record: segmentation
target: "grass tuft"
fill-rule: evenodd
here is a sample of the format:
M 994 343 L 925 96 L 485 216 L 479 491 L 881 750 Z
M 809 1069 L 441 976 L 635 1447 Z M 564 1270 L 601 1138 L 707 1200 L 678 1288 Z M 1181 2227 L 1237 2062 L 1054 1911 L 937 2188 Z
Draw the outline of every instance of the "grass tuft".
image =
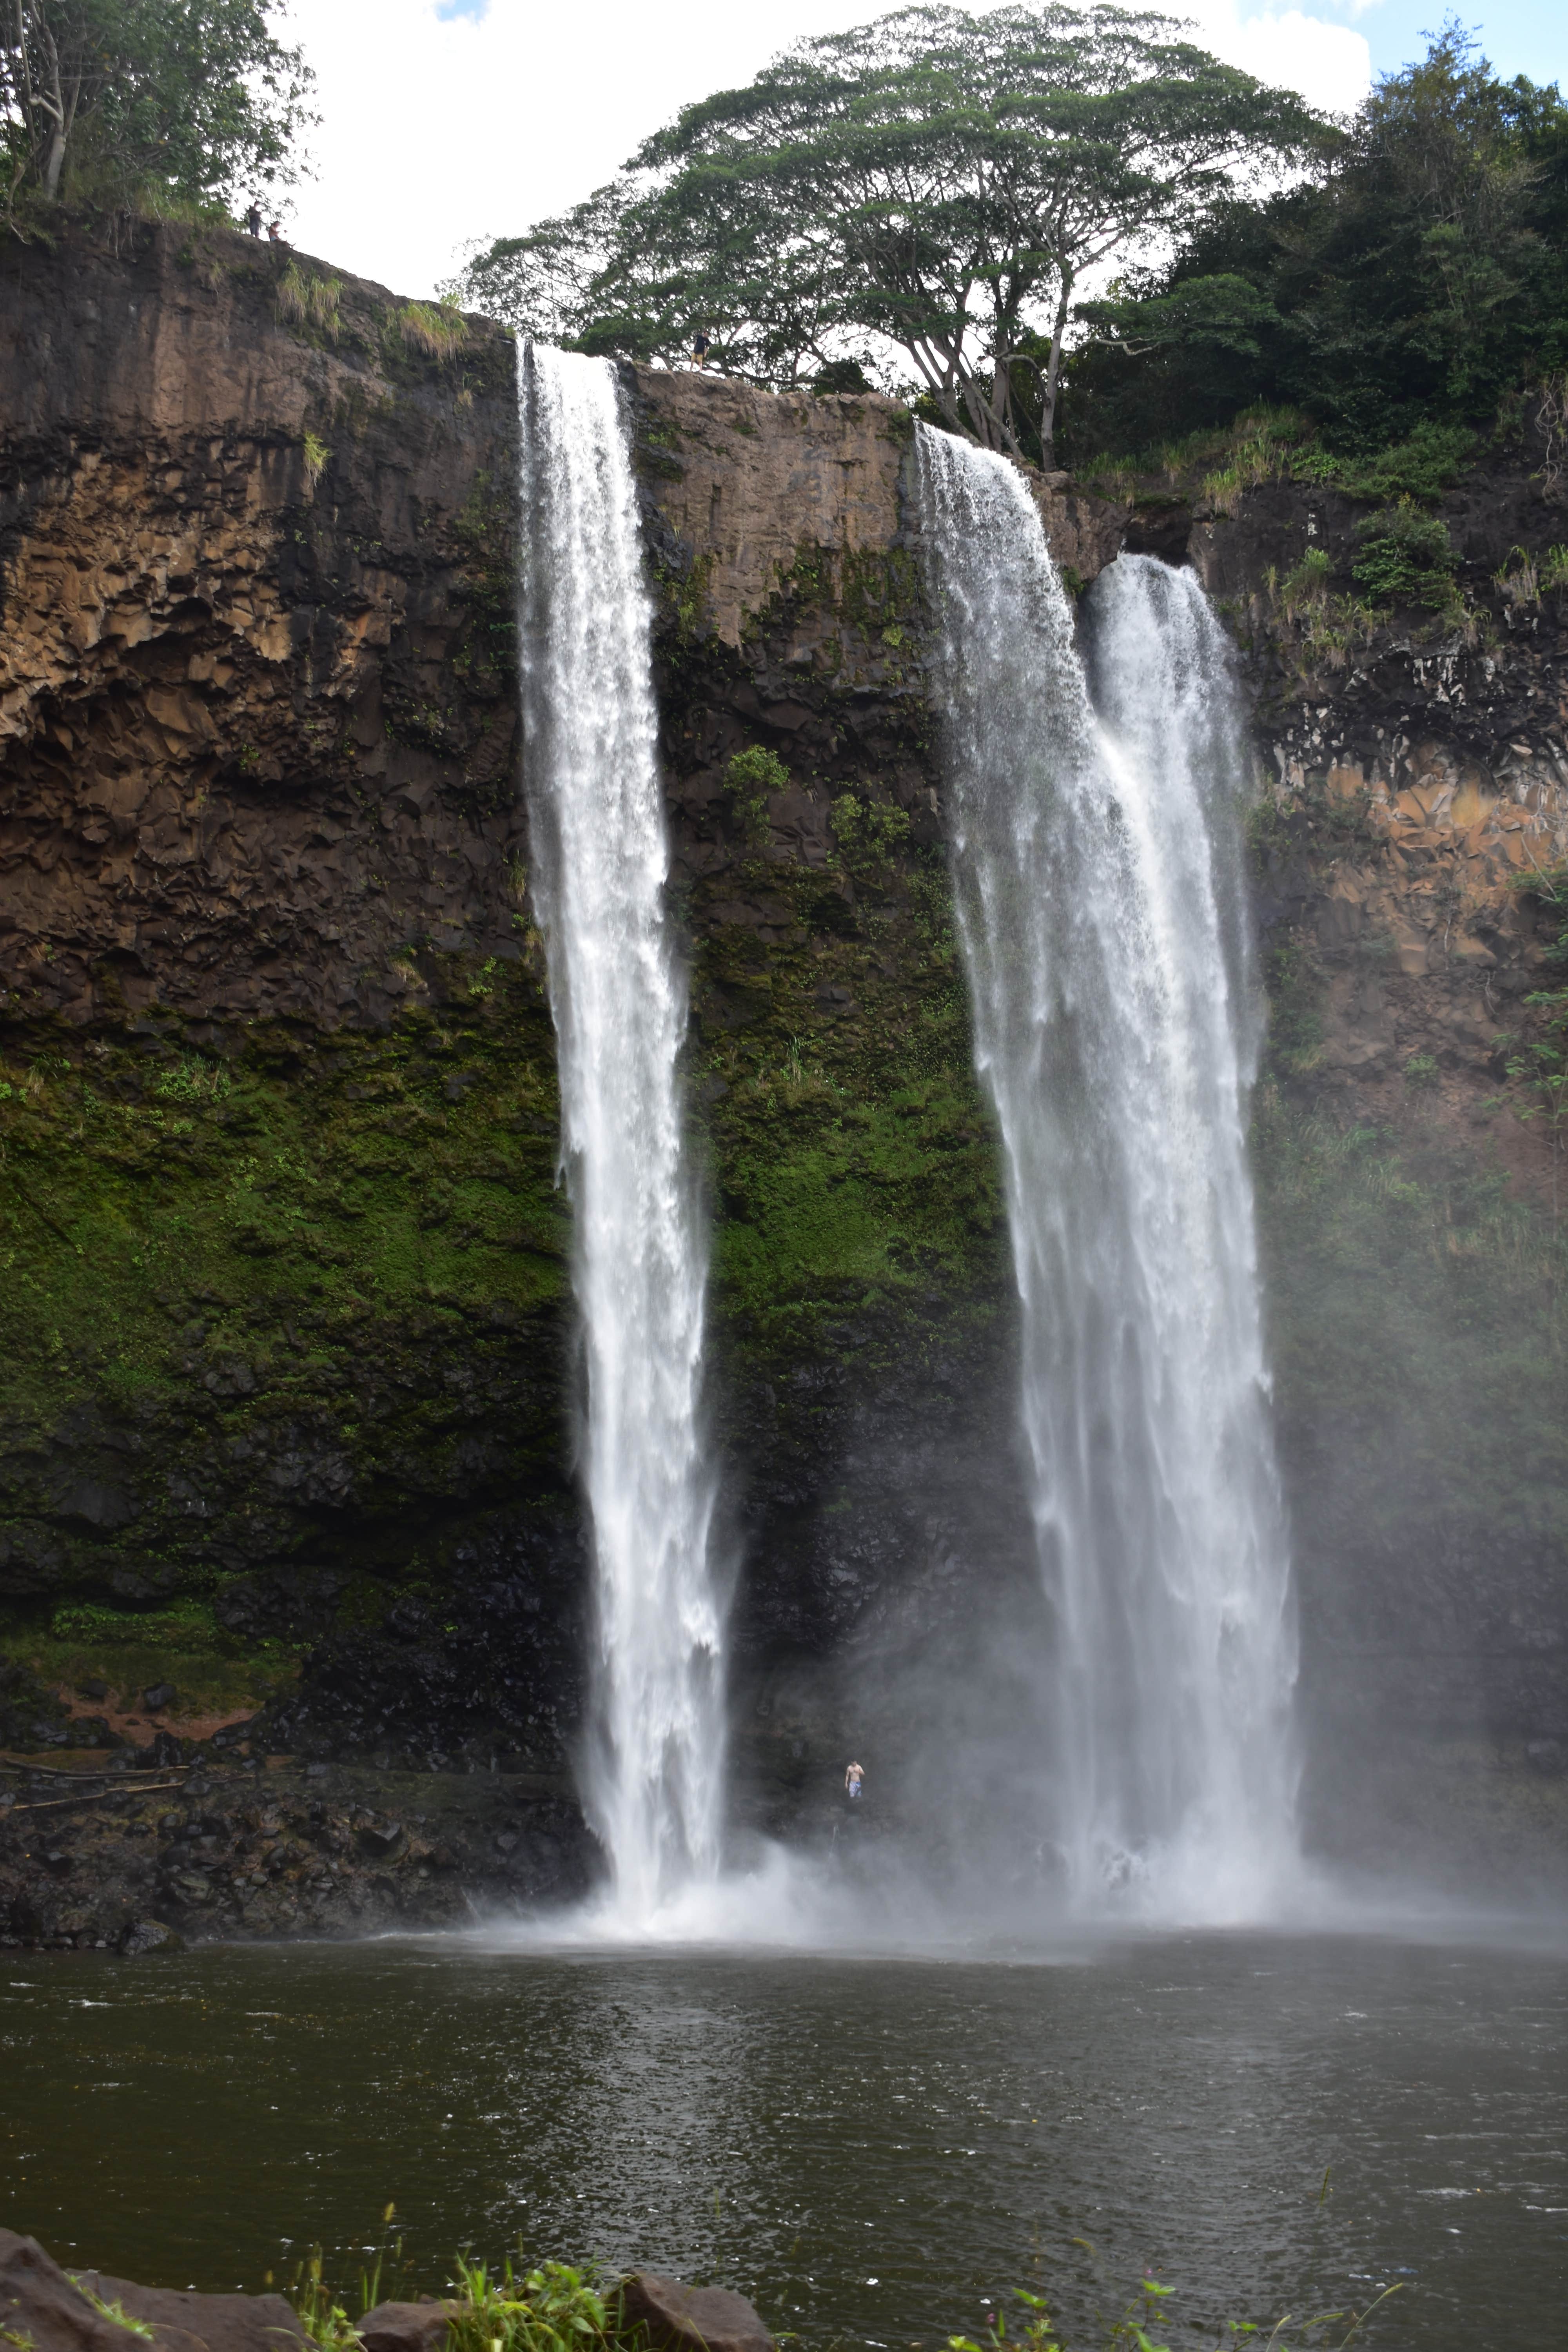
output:
M 395 322 L 405 342 L 411 348 L 437 359 L 449 358 L 467 342 L 468 331 L 466 320 L 454 305 L 444 303 L 437 305 L 411 302 L 400 308 Z
M 324 334 L 332 335 L 339 327 L 342 280 L 331 277 L 324 278 L 301 269 L 297 261 L 290 261 L 279 281 L 275 299 L 279 317 L 287 322 L 315 328 Z

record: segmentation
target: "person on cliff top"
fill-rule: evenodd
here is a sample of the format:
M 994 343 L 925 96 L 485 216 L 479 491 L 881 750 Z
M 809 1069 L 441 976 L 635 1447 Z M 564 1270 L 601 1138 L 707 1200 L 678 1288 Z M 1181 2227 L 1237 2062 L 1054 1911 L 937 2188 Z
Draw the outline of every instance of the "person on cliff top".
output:
M 258 204 L 253 200 L 245 215 L 245 228 L 253 238 L 259 238 L 262 231 L 262 218 Z
M 267 234 L 269 241 L 277 242 L 282 239 L 282 224 L 280 219 L 275 219 L 268 225 Z
M 864 1777 L 863 1768 L 857 1762 L 852 1761 L 847 1766 L 845 1777 L 845 1787 L 850 1801 L 857 1801 L 860 1798 Z
M 694 335 L 692 345 L 692 356 L 694 363 L 700 368 L 705 368 L 711 347 L 711 339 L 706 330 L 699 329 Z

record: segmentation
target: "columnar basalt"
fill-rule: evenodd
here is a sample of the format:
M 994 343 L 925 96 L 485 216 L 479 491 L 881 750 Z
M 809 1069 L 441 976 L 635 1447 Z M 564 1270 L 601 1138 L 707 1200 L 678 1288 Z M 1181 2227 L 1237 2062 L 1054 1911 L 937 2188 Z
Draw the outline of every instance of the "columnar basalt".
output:
M 511 352 L 507 341 L 477 322 L 452 329 L 444 357 L 420 351 L 407 310 L 379 290 L 226 237 L 136 228 L 115 253 L 72 236 L 58 254 L 11 241 L 0 260 L 9 331 L 0 345 L 0 522 L 4 607 L 0 707 L 5 796 L 0 849 L 7 877 L 0 970 L 13 1009 L 89 1020 L 151 1010 L 227 1020 L 300 1013 L 321 1024 L 381 1019 L 418 983 L 400 961 L 411 940 L 516 958 L 509 866 L 519 851 L 512 646 Z M 281 315 L 304 288 L 326 322 L 303 335 Z

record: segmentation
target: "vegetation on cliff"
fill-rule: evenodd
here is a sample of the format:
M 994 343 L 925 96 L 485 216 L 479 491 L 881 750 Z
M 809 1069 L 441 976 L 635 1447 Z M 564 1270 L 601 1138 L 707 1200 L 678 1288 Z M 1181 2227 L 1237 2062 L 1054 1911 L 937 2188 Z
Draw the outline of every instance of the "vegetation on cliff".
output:
M 1217 205 L 1163 268 L 1127 277 L 1107 299 L 1081 307 L 1091 337 L 1072 360 L 1067 432 L 1075 463 L 1101 451 L 1131 452 L 1227 421 L 1258 403 L 1294 404 L 1320 426 L 1326 450 L 1356 460 L 1425 433 L 1431 456 L 1463 460 L 1476 429 L 1519 404 L 1527 383 L 1560 378 L 1568 356 L 1568 112 L 1555 86 L 1498 79 L 1468 37 L 1450 26 L 1418 62 L 1379 82 L 1355 117 L 1348 138 L 1313 177 L 1258 202 L 1237 195 Z
M 0 1329 L 8 1369 L 3 1499 L 11 1638 L 47 1672 L 105 1676 L 122 1688 L 173 1675 L 186 1699 L 220 1705 L 263 1694 L 292 1655 L 269 1644 L 318 1631 L 335 1613 L 373 1625 L 385 1612 L 387 1571 L 419 1591 L 445 1537 L 519 1486 L 560 1485 L 565 1225 L 553 1184 L 556 1106 L 552 1040 L 537 980 L 521 965 L 477 966 L 433 1002 L 411 955 L 414 1008 L 382 1034 L 348 1030 L 324 1039 L 259 1023 L 227 1048 L 195 1047 L 174 1020 L 106 1037 L 38 1029 L 26 1059 L 13 1046 L 0 1094 L 7 1201 L 0 1231 Z

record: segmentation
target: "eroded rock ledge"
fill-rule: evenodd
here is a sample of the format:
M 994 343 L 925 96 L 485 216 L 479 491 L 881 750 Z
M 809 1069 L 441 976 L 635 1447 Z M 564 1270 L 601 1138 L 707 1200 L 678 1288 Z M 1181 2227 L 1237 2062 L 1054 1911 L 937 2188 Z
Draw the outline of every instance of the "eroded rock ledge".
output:
M 406 307 L 379 289 L 240 237 L 136 226 L 112 249 L 83 229 L 54 250 L 9 239 L 0 249 L 0 979 L 17 1010 L 60 1012 L 78 1024 L 158 1007 L 199 1019 L 300 1013 L 321 1024 L 384 1019 L 415 983 L 397 959 L 413 938 L 515 958 L 519 828 L 512 618 L 514 395 L 510 341 L 476 320 L 445 357 L 422 352 Z M 289 323 L 281 313 L 300 284 L 326 323 Z

